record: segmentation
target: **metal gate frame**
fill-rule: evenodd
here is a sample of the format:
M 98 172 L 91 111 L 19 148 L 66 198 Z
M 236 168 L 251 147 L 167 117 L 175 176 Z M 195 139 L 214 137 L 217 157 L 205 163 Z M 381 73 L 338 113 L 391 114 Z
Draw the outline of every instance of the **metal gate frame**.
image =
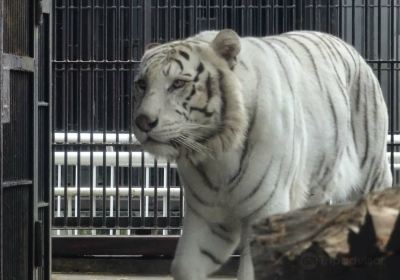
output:
M 22 0 L 18 1 L 0 0 L 0 60 L 1 94 L 0 165 L 0 279 L 6 280 L 11 279 L 26 280 L 49 280 L 51 276 L 50 211 L 51 190 L 50 186 L 51 154 L 50 136 L 51 126 L 51 70 L 51 0 Z M 24 139 L 31 147 L 30 155 L 31 162 L 21 163 L 26 165 L 30 171 L 31 180 L 12 179 L 5 182 L 3 168 L 9 159 L 4 157 L 3 136 L 3 124 L 10 123 L 13 106 L 17 106 L 19 99 L 12 100 L 11 77 L 11 70 L 15 73 L 30 73 L 29 80 L 29 90 L 25 93 L 31 96 L 31 103 L 27 105 L 33 106 L 27 116 L 27 120 L 31 130 L 32 139 Z M 26 273 L 19 275 L 5 275 L 4 262 L 8 257 L 9 252 L 5 252 L 4 246 L 8 241 L 4 232 L 4 227 L 11 226 L 3 223 L 5 217 L 9 214 L 3 207 L 6 188 L 11 189 L 18 187 L 29 189 L 27 203 L 19 201 L 15 203 L 24 203 L 24 207 L 29 209 L 28 214 L 29 224 L 26 228 L 29 239 L 27 244 L 13 244 L 13 248 L 17 248 L 18 252 L 24 252 L 28 266 L 23 269 Z M 18 16 L 30 27 L 30 31 L 22 29 L 14 30 L 12 35 L 25 33 L 30 55 L 15 53 L 4 53 L 3 45 L 6 41 L 4 29 L 5 11 L 6 4 L 9 10 L 9 20 L 14 21 L 8 24 L 14 28 L 22 28 L 13 22 L 18 20 Z M 27 15 L 15 13 L 21 7 L 17 5 L 24 6 L 25 12 L 29 13 L 29 17 L 23 18 Z M 16 271 L 22 270 L 21 264 L 17 262 L 13 264 Z M 22 234 L 22 228 L 17 228 L 15 235 Z
M 373 26 L 374 22 L 366 17 L 362 21 L 366 26 L 365 30 L 355 25 L 355 21 L 361 22 L 360 11 L 366 11 L 379 12 L 378 19 L 385 5 L 380 3 L 375 7 L 371 0 L 362 2 L 357 0 L 349 1 L 319 1 L 304 0 L 282 1 L 261 1 L 243 0 L 230 1 L 226 0 L 217 1 L 195 0 L 177 1 L 173 0 L 157 1 L 140 0 L 144 15 L 141 42 L 143 46 L 151 42 L 179 39 L 202 29 L 211 29 L 225 25 L 226 18 L 240 34 L 246 34 L 251 31 L 258 35 L 262 34 L 261 23 L 254 24 L 254 15 L 258 16 L 258 20 L 266 15 L 269 17 L 262 23 L 268 26 L 268 32 L 279 33 L 293 27 L 297 29 L 307 28 L 312 29 L 323 29 L 341 36 L 351 43 L 358 43 L 358 47 L 365 55 L 369 55 L 368 62 L 373 63 L 379 69 L 384 62 L 373 57 L 369 39 L 375 36 L 379 42 L 384 41 L 386 37 L 372 33 L 368 35 L 369 27 Z M 109 236 L 53 236 L 53 254 L 57 257 L 72 257 L 94 255 L 144 255 L 148 256 L 163 255 L 172 255 L 176 244 L 177 237 Z M 64 217 L 54 217 L 53 225 L 57 228 L 69 230 L 98 228 L 107 229 L 127 227 L 128 223 L 126 217 L 108 217 L 103 212 L 103 217 L 72 217 L 67 214 L 64 207 Z M 266 3 L 282 3 L 277 11 L 251 13 L 249 6 L 253 8 L 260 7 Z M 392 86 L 387 91 L 390 105 L 395 107 L 394 96 L 394 78 L 391 76 Z M 62 142 L 53 142 L 67 151 L 68 145 L 67 138 L 64 134 Z M 225 5 L 230 5 L 234 8 L 238 8 L 239 12 L 224 13 Z M 392 70 L 391 75 L 395 64 L 394 57 L 391 53 L 387 61 Z M 89 143 L 83 141 L 74 140 L 69 147 L 74 145 L 80 149 L 80 145 Z M 170 16 L 184 18 L 188 21 L 181 20 L 179 24 L 172 20 Z M 337 15 L 329 10 L 336 5 L 341 12 Z M 297 4 L 294 13 L 290 12 L 289 2 Z M 388 144 L 393 159 L 394 147 L 393 140 Z M 390 12 L 394 14 L 395 6 L 395 0 L 390 3 Z M 390 38 L 391 50 L 393 53 L 394 38 Z M 391 121 L 391 131 L 395 132 L 396 125 Z M 192 3 L 190 9 L 185 9 L 185 3 Z M 121 3 L 125 0 L 116 0 L 109 3 Z M 67 187 L 65 187 L 64 198 L 67 197 Z M 390 19 L 394 21 L 394 15 L 390 13 Z M 287 17 L 295 13 L 295 18 Z M 64 125 L 66 135 L 68 125 Z M 78 182 L 78 202 L 80 193 Z M 142 223 L 132 223 L 140 227 Z M 328 8 L 323 14 L 319 11 Z M 391 29 L 387 33 L 393 33 L 393 26 Z M 395 114 L 394 107 L 390 113 Z M 148 225 L 153 227 L 157 222 Z M 55 64 L 63 62 L 57 60 Z M 357 6 L 358 13 L 354 12 Z M 238 20 L 242 24 L 236 24 Z M 359 35 L 364 38 L 361 41 Z M 334 19 L 339 21 L 333 23 Z M 95 3 L 105 3 L 99 1 Z M 102 144 L 107 141 L 103 140 Z

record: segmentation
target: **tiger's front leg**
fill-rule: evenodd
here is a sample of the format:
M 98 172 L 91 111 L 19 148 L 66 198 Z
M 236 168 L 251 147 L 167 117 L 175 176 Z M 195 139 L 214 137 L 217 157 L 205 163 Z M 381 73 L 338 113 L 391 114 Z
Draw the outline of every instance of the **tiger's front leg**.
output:
M 240 227 L 234 227 L 221 224 L 215 224 L 209 223 L 202 217 L 193 211 L 187 206 L 185 216 L 183 227 L 183 234 L 178 243 L 178 244 L 171 270 L 174 280 L 204 280 L 211 274 L 219 269 L 229 258 L 238 245 L 240 237 Z
M 251 225 L 247 223 L 246 223 L 242 225 L 241 237 L 240 254 L 240 263 L 237 278 L 239 280 L 254 280 L 254 269 L 251 254 L 250 248 L 251 230 Z

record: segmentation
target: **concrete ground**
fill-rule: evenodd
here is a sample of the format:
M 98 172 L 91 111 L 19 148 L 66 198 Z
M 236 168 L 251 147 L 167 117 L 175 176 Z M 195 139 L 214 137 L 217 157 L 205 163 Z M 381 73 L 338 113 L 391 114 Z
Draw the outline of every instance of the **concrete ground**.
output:
M 94 275 L 84 274 L 86 275 L 80 274 L 53 274 L 52 279 L 53 280 L 172 280 L 172 277 L 154 276 L 155 277 L 147 276 L 116 276 L 108 275 L 110 276 L 104 275 Z M 234 280 L 234 278 L 222 278 L 215 277 L 217 278 L 212 278 L 210 279 L 221 280 Z

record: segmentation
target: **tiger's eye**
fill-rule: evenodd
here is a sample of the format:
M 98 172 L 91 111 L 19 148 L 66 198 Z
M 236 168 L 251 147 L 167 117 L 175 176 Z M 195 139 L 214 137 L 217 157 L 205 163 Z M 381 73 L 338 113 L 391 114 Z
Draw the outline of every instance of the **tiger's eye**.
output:
M 186 83 L 186 81 L 182 80 L 175 80 L 172 86 L 173 86 L 174 89 L 177 89 L 183 87 Z

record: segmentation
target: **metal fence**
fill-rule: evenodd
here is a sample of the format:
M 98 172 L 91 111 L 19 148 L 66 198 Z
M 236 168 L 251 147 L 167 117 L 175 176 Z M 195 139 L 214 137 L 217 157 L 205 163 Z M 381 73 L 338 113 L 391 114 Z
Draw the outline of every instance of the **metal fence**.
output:
M 0 134 L 0 279 L 7 280 L 15 279 L 22 280 L 45 280 L 50 279 L 51 264 L 50 247 L 50 206 L 51 202 L 50 185 L 50 171 L 51 147 L 50 134 L 51 116 L 50 112 L 51 102 L 51 11 L 50 0 L 35 1 L 29 0 L 0 0 L 0 111 L 1 115 Z
M 335 34 L 355 46 L 370 63 L 381 83 L 390 114 L 389 156 L 394 171 L 400 161 L 400 153 L 397 155 L 399 123 L 398 102 L 400 54 L 400 1 L 392 0 L 289 0 L 285 1 L 271 0 L 161 0 L 157 1 L 119 0 L 54 0 L 54 32 L 53 83 L 54 87 L 53 126 L 54 165 L 53 170 L 53 223 L 55 235 L 72 234 L 116 234 L 139 235 L 143 234 L 162 235 L 179 234 L 183 215 L 184 197 L 174 163 L 158 160 L 143 152 L 132 134 L 132 83 L 135 71 L 146 44 L 152 42 L 165 42 L 190 36 L 202 30 L 228 28 L 234 29 L 241 35 L 261 36 L 299 29 L 319 30 Z

